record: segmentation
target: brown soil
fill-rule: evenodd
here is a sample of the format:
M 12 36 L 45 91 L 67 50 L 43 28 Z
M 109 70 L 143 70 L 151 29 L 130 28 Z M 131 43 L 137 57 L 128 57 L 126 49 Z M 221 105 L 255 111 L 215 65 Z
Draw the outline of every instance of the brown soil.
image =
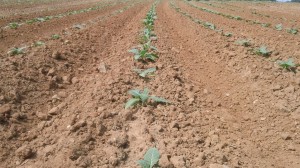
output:
M 198 18 L 201 20 L 207 21 L 213 23 L 218 29 L 222 29 L 226 32 L 233 32 L 234 40 L 243 39 L 247 39 L 251 41 L 254 46 L 258 47 L 262 45 L 266 46 L 276 54 L 271 58 L 276 60 L 279 56 L 281 59 L 286 59 L 292 56 L 298 60 L 300 57 L 300 53 L 298 50 L 300 44 L 299 42 L 300 36 L 287 33 L 284 31 L 278 31 L 273 29 L 261 27 L 260 25 L 254 25 L 248 24 L 242 21 L 235 20 L 226 18 L 225 17 L 206 12 L 200 10 L 196 8 L 192 7 L 188 5 L 183 2 L 177 2 L 178 6 L 184 11 L 190 13 L 193 17 Z
M 280 24 L 282 24 L 284 28 L 289 28 L 298 27 L 299 23 L 298 20 L 293 21 L 285 19 L 281 18 L 283 17 L 278 17 L 274 11 L 274 13 L 270 12 L 269 13 L 263 12 L 260 11 L 262 10 L 257 10 L 260 12 L 255 12 L 258 14 L 253 14 L 254 10 L 248 9 L 247 11 L 247 5 L 245 5 L 245 7 L 238 8 L 240 9 L 244 9 L 243 11 L 235 9 L 236 10 L 232 10 L 226 6 L 225 7 L 221 9 L 216 7 L 212 7 L 212 6 L 197 2 L 193 2 L 195 5 L 220 12 L 234 16 L 239 16 L 245 19 L 248 19 L 254 21 L 258 21 L 262 23 L 267 23 L 271 24 L 271 27 L 270 28 L 274 29 L 275 25 Z M 282 15 L 283 14 L 279 15 L 282 16 Z
M 216 5 L 230 9 L 232 10 L 230 11 L 235 11 L 239 12 L 237 14 L 243 15 L 244 13 L 250 15 L 258 20 L 264 18 L 271 22 L 274 21 L 280 23 L 285 23 L 294 25 L 298 25 L 295 27 L 299 27 L 300 23 L 300 19 L 299 18 L 300 16 L 298 11 L 300 10 L 299 4 L 295 3 L 276 3 L 278 4 L 270 3 L 264 3 L 260 4 L 260 3 L 252 4 L 245 2 L 238 2 L 234 4 L 229 3 L 219 4 Z M 261 14 L 261 16 L 256 14 L 251 14 L 255 11 L 259 14 Z
M 232 32 L 234 36 L 229 38 L 195 23 L 172 8 L 169 0 L 163 0 L 157 4 L 154 31 L 158 38 L 153 43 L 159 50 L 159 58 L 156 62 L 145 64 L 135 62 L 128 50 L 138 45 L 139 35 L 143 27 L 142 21 L 154 1 L 130 1 L 97 11 L 59 19 L 18 29 L 14 33 L 24 34 L 25 38 L 18 36 L 12 36 L 13 32 L 9 32 L 2 38 L 0 64 L 0 167 L 52 167 L 92 167 L 111 168 L 115 167 L 126 168 L 138 167 L 137 162 L 150 147 L 157 147 L 161 155 L 159 165 L 163 168 L 193 168 L 250 167 L 300 168 L 300 100 L 300 75 L 280 68 L 272 59 L 293 57 L 298 63 L 300 56 L 297 50 L 299 37 L 265 29 L 202 12 L 176 0 L 175 4 L 196 18 L 202 18 Z M 125 110 L 124 105 L 129 98 L 128 90 L 149 88 L 151 95 L 156 95 L 167 99 L 172 103 L 166 105 L 154 104 Z M 264 43 L 280 53 L 273 53 L 269 59 L 252 55 L 248 48 L 234 44 L 235 40 L 241 37 L 251 38 L 260 43 Z M 140 78 L 131 69 L 157 67 L 157 73 L 147 81 Z M 27 45 L 25 54 L 13 56 L 5 54 L 11 47 Z M 47 45 L 39 47 L 29 47 L 32 41 L 43 40 Z M 48 37 L 54 32 L 63 32 L 60 40 L 53 40 Z M 83 29 L 71 28 L 76 23 L 87 23 Z M 37 31 L 30 31 L 33 27 Z
M 109 1 L 99 1 L 91 0 L 87 1 L 77 0 L 78 1 L 70 2 L 60 2 L 62 3 L 57 2 L 54 4 L 32 5 L 22 5 L 15 9 L 15 8 L 12 9 L 9 7 L 0 8 L 1 11 L 0 14 L 3 18 L 1 18 L 0 23 L 0 27 L 4 27 L 13 22 L 21 23 L 34 18 L 62 14 L 64 13 L 87 8 L 97 6 L 104 3 L 112 3 Z M 14 7 L 16 6 L 11 6 Z

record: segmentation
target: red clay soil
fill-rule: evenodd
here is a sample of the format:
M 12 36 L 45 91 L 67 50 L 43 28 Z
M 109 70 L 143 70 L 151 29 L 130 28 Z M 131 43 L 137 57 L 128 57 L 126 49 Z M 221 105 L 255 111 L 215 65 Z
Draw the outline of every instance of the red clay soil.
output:
M 253 12 L 253 11 L 257 11 L 258 14 L 267 15 L 274 20 L 278 21 L 279 22 L 293 22 L 298 25 L 299 25 L 300 21 L 299 17 L 300 17 L 299 13 L 300 7 L 299 3 L 252 3 L 242 2 L 238 2 L 234 4 L 229 3 L 219 4 L 217 5 L 219 5 L 226 8 L 233 9 L 237 11 L 244 12 L 249 14 Z M 254 15 L 256 14 L 251 14 Z
M 233 44 L 236 39 L 226 37 L 195 23 L 172 8 L 169 0 L 163 0 L 156 6 L 157 18 L 153 29 L 158 39 L 152 42 L 159 50 L 159 58 L 156 62 L 145 64 L 135 62 L 128 50 L 138 45 L 139 36 L 143 27 L 142 21 L 154 1 L 143 1 L 120 13 L 98 20 L 89 26 L 79 30 L 71 29 L 58 40 L 50 40 L 47 35 L 41 35 L 47 46 L 29 47 L 25 54 L 15 56 L 1 55 L 0 61 L 0 167 L 40 167 L 76 167 L 125 168 L 140 167 L 136 164 L 150 147 L 157 147 L 161 155 L 158 165 L 163 168 L 232 168 L 236 167 L 263 168 L 296 168 L 300 167 L 300 102 L 300 74 L 280 69 L 277 64 L 253 55 L 247 48 Z M 128 90 L 149 88 L 151 95 L 163 97 L 172 102 L 166 105 L 156 104 L 125 110 L 124 105 L 129 98 Z M 132 69 L 156 67 L 155 75 L 146 80 L 139 77 Z M 194 13 L 193 9 L 175 1 L 189 12 Z M 86 19 L 94 20 L 96 15 L 87 16 Z M 219 19 L 211 16 L 211 22 Z M 113 10 L 104 10 L 109 14 Z M 201 15 L 195 10 L 195 16 Z M 235 22 L 234 26 L 243 26 Z
M 127 3 L 117 3 L 116 5 L 104 7 L 102 9 L 80 14 L 75 15 L 71 15 L 57 19 L 53 19 L 46 22 L 37 23 L 28 25 L 23 25 L 16 30 L 14 29 L 6 29 L 2 30 L 1 34 L 0 39 L 6 42 L 0 44 L 0 50 L 5 54 L 8 50 L 7 48 L 19 47 L 24 46 L 25 41 L 37 41 L 42 37 L 46 37 L 51 38 L 51 34 L 60 34 L 66 33 L 71 26 L 78 24 L 83 24 L 87 21 L 91 19 L 97 18 L 97 17 L 106 15 L 106 14 L 126 6 Z
M 214 10 L 225 14 L 229 14 L 233 16 L 239 16 L 245 19 L 249 19 L 253 21 L 258 21 L 262 23 L 269 23 L 273 25 L 270 28 L 274 29 L 275 25 L 280 24 L 282 24 L 284 28 L 293 28 L 299 27 L 296 25 L 300 25 L 298 21 L 295 22 L 287 19 L 285 20 L 281 18 L 282 14 L 281 14 L 279 18 L 278 15 L 274 14 L 275 13 L 270 12 L 267 14 L 271 17 L 266 17 L 256 14 L 251 13 L 255 10 L 251 10 L 247 9 L 250 5 L 242 7 L 239 9 L 244 9 L 243 11 L 239 10 L 232 11 L 227 6 L 222 9 L 201 3 L 197 2 L 192 2 L 192 4 L 212 10 Z M 256 13 L 268 15 L 260 11 Z M 299 13 L 298 16 L 299 17 L 300 17 Z
M 16 9 L 12 9 L 8 7 L 6 7 L 3 9 L 0 8 L 0 16 L 4 17 L 0 19 L 0 27 L 4 27 L 13 22 L 18 22 L 16 23 L 24 22 L 31 19 L 39 17 L 49 16 L 61 14 L 77 10 L 83 9 L 100 5 L 101 3 L 105 3 L 107 1 L 99 1 L 91 0 L 83 2 L 80 0 L 81 1 L 71 2 L 60 2 L 62 3 L 57 2 L 54 4 L 34 5 L 35 6 L 30 5 L 26 6 L 27 5 L 23 5 Z
M 175 1 L 182 10 L 191 14 L 192 16 L 201 20 L 207 21 L 214 24 L 218 29 L 222 29 L 226 32 L 232 32 L 235 40 L 242 39 L 247 39 L 252 41 L 253 45 L 257 47 L 263 45 L 267 46 L 270 50 L 274 51 L 275 58 L 280 57 L 280 59 L 286 59 L 290 57 L 300 60 L 300 53 L 298 49 L 300 45 L 299 40 L 300 40 L 300 36 L 287 33 L 284 31 L 279 31 L 268 28 L 261 27 L 260 25 L 251 25 L 244 22 L 227 18 L 217 15 L 199 10 L 199 9 L 192 7 L 183 2 Z

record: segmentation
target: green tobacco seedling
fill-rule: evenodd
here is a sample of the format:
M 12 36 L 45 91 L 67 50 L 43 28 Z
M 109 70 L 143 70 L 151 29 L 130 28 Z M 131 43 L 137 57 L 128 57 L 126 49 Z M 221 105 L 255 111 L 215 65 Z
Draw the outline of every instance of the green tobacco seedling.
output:
M 160 156 L 159 151 L 155 148 L 150 148 L 146 153 L 143 160 L 139 160 L 138 163 L 142 168 L 154 168 L 152 167 L 157 166 Z
M 54 34 L 50 37 L 53 39 L 59 39 L 60 37 L 60 35 L 56 34 Z
M 282 68 L 287 70 L 290 71 L 294 71 L 295 69 L 298 65 L 295 64 L 292 58 L 290 58 L 286 61 L 278 61 L 278 63 Z
M 138 104 L 146 105 L 147 104 L 149 99 L 152 99 L 154 102 L 159 103 L 168 103 L 168 101 L 162 98 L 161 98 L 154 96 L 149 96 L 149 91 L 146 87 L 144 90 L 145 91 L 135 90 L 130 90 L 128 93 L 133 96 L 125 105 L 125 109 L 136 106 Z
M 213 24 L 208 22 L 205 22 L 204 25 L 206 27 L 212 29 L 210 30 L 215 30 L 216 28 L 217 27 Z
M 154 53 L 152 53 L 158 49 L 153 46 L 152 47 L 149 40 L 147 43 L 143 44 L 140 50 L 138 49 L 132 49 L 128 51 L 134 54 L 134 59 L 138 61 L 140 60 L 145 61 L 147 60 L 154 61 L 158 58 L 158 55 Z
M 16 48 L 18 47 L 14 48 L 12 48 L 8 53 L 8 54 L 14 56 L 12 55 L 16 55 L 23 54 L 24 53 L 24 49 L 27 47 Z
M 239 16 L 234 16 L 233 18 L 237 20 L 241 20 L 243 19 Z
M 229 37 L 233 36 L 232 35 L 232 33 L 228 32 L 224 33 L 224 36 Z
M 262 46 L 259 48 L 255 49 L 255 53 L 258 55 L 260 55 L 266 57 L 270 56 L 270 55 L 272 52 L 268 50 L 266 46 Z
M 14 23 L 9 23 L 9 27 L 12 29 L 17 29 L 20 25 L 18 23 L 12 22 Z
M 264 27 L 270 27 L 272 25 L 269 23 L 262 23 L 261 26 Z
M 45 43 L 41 41 L 36 41 L 34 44 L 35 47 L 45 45 Z
M 156 70 L 155 66 L 154 68 L 150 68 L 145 70 L 141 69 L 134 69 L 135 72 L 139 74 L 139 76 L 144 77 L 142 78 L 146 78 L 148 76 L 154 76 L 154 73 Z
M 277 24 L 275 27 L 276 30 L 281 31 L 283 29 L 282 24 Z
M 291 34 L 295 34 L 294 35 L 298 33 L 298 29 L 292 28 L 288 29 L 287 28 L 287 32 Z
M 237 39 L 236 44 L 241 45 L 245 47 L 247 47 L 251 45 L 250 41 L 246 39 L 241 39 L 243 40 L 238 40 Z

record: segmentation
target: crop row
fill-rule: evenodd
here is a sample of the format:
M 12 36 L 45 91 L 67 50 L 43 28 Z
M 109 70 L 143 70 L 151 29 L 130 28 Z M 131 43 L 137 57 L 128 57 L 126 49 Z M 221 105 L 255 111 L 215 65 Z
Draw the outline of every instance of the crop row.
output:
M 21 47 L 14 47 L 10 49 L 7 53 L 10 56 L 21 55 L 26 53 L 28 48 L 35 47 L 45 46 L 46 44 L 46 42 L 42 41 L 37 41 L 29 45 L 25 45 Z M 118 14 L 122 13 L 132 7 L 138 3 L 142 2 L 140 1 L 139 1 L 136 3 L 130 4 L 120 9 L 118 9 L 114 11 L 113 12 L 99 18 L 96 19 L 101 19 L 100 21 L 109 17 L 118 15 Z M 50 40 L 56 40 L 61 38 L 62 37 L 58 34 L 53 34 L 50 36 Z
M 231 19 L 237 20 L 239 21 L 243 21 L 247 23 L 253 24 L 257 24 L 262 26 L 263 27 L 272 27 L 272 24 L 270 23 L 264 23 L 254 20 L 243 18 L 239 16 L 229 15 L 231 14 L 222 13 L 218 11 L 216 11 L 209 9 L 198 6 L 195 5 L 191 3 L 186 0 L 184 0 L 185 3 L 193 7 L 202 11 L 214 14 L 225 17 Z M 296 28 L 286 28 L 286 32 L 292 34 L 296 34 L 298 33 L 298 29 Z M 278 30 L 276 31 L 281 31 L 283 30 L 283 26 L 282 24 L 278 24 L 274 26 L 273 25 L 273 29 Z
M 143 64 L 146 64 L 150 62 L 154 63 L 159 57 L 157 53 L 157 48 L 152 45 L 152 41 L 157 39 L 156 35 L 154 32 L 154 22 L 157 18 L 155 9 L 157 2 L 155 2 L 147 14 L 143 22 L 144 27 L 142 31 L 139 39 L 140 45 L 128 51 L 134 54 L 134 60 Z M 125 109 L 132 108 L 139 106 L 144 106 L 148 105 L 152 103 L 164 103 L 162 104 L 170 103 L 166 99 L 154 96 L 155 95 L 149 95 L 149 90 L 145 87 L 144 90 L 133 89 L 128 92 L 132 97 L 127 102 L 125 105 Z M 143 168 L 152 168 L 157 165 L 160 157 L 159 151 L 155 148 L 150 148 L 146 153 L 143 160 L 139 160 L 137 163 Z M 150 67 L 146 69 L 134 69 L 133 71 L 137 73 L 142 80 L 146 80 L 154 76 L 156 71 L 156 67 Z
M 158 59 L 157 48 L 151 44 L 152 40 L 157 38 L 154 32 L 154 22 L 157 17 L 155 11 L 156 3 L 155 3 L 147 14 L 145 19 L 143 20 L 144 28 L 142 32 L 139 40 L 140 44 L 139 46 L 130 50 L 129 51 L 129 52 L 134 54 L 134 60 L 142 63 L 145 64 L 149 62 L 154 62 Z M 150 99 L 154 101 L 152 102 L 159 103 L 168 103 L 168 101 L 162 98 L 160 98 L 155 96 L 151 96 L 149 95 L 149 91 L 146 87 L 143 91 L 137 90 L 130 90 L 129 92 L 132 96 L 132 98 L 126 103 L 125 107 L 126 109 L 137 106 L 137 105 L 141 105 L 143 106 L 148 104 Z M 150 67 L 147 69 L 134 69 L 134 70 L 141 78 L 146 79 L 155 74 L 156 68 L 154 67 Z
M 200 20 L 197 18 L 192 17 L 189 13 L 183 11 L 178 7 L 175 4 L 173 0 L 171 3 L 170 1 L 170 6 L 176 10 L 177 12 L 190 19 L 194 22 L 206 28 L 208 28 L 217 32 L 221 34 L 222 35 L 229 37 L 234 36 L 229 32 L 225 33 L 224 34 L 222 29 L 217 29 L 215 25 L 212 23 L 205 21 Z M 289 58 L 289 59 L 285 61 L 283 60 L 276 60 L 276 61 L 280 67 L 289 71 L 296 72 L 297 67 L 300 66 L 299 64 L 295 64 L 292 58 Z M 274 51 L 270 51 L 265 45 L 261 45 L 261 46 L 256 48 L 254 47 L 253 47 L 248 50 L 257 55 L 262 56 L 266 58 L 270 57 L 271 55 Z M 249 47 L 254 46 L 254 42 L 249 41 L 251 40 L 244 39 L 240 39 L 235 42 L 235 44 L 240 45 L 245 47 Z
M 224 4 L 226 7 L 217 6 L 211 3 L 207 3 L 199 1 L 197 1 L 204 4 L 209 5 L 213 7 L 229 10 L 234 11 L 245 12 L 245 10 L 238 6 L 237 6 L 223 2 L 219 2 L 217 3 Z M 261 13 L 259 12 L 255 9 L 249 9 L 249 14 L 255 15 L 260 17 L 276 19 L 284 21 L 288 21 L 288 19 L 283 16 L 281 17 L 277 17 L 266 14 Z M 297 22 L 293 19 L 292 19 L 289 21 L 294 23 Z M 236 9 L 229 8 L 230 7 L 228 6 L 233 7 Z M 250 2 L 253 3 L 257 3 L 257 2 Z M 259 3 L 261 2 L 258 2 L 258 4 Z M 271 1 L 270 3 L 272 3 Z M 259 22 L 258 20 L 257 22 Z
M 109 3 L 105 4 L 102 1 L 101 5 L 100 5 L 93 7 L 77 10 L 72 11 L 55 15 L 49 16 L 39 17 L 27 20 L 23 22 L 12 22 L 10 23 L 6 26 L 3 28 L 8 28 L 8 27 L 12 29 L 16 29 L 21 26 L 25 24 L 29 24 L 28 25 L 35 23 L 39 23 L 49 21 L 53 19 L 57 19 L 62 18 L 68 16 L 80 14 L 102 9 L 106 7 L 113 6 L 119 3 L 120 3 L 120 2 Z M 122 2 L 121 3 L 125 3 L 128 1 L 126 0 L 124 1 L 120 1 Z

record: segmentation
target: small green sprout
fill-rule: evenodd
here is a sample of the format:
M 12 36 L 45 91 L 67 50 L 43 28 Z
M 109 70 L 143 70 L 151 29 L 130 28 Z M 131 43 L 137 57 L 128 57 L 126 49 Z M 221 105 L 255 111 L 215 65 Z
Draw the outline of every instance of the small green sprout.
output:
M 275 27 L 276 30 L 281 31 L 283 28 L 282 24 L 277 24 Z
M 296 35 L 298 33 L 298 29 L 294 28 L 289 28 L 291 29 L 287 29 L 287 31 L 288 33 Z
M 228 32 L 224 33 L 224 36 L 229 37 L 233 36 L 232 35 L 232 33 L 231 32 Z
M 293 59 L 291 58 L 290 58 L 286 61 L 278 61 L 278 63 L 282 68 L 287 70 L 290 71 L 294 71 L 295 69 L 298 65 L 295 64 Z
M 233 18 L 237 20 L 241 20 L 243 19 L 239 16 L 234 16 Z
M 261 26 L 264 27 L 270 27 L 272 25 L 269 23 L 262 23 Z
M 258 55 L 260 55 L 266 57 L 270 56 L 270 55 L 272 52 L 268 50 L 266 46 L 262 46 L 259 48 L 255 49 L 255 53 Z
M 133 96 L 125 105 L 125 109 L 136 106 L 138 104 L 142 104 L 143 106 L 147 104 L 149 99 L 152 99 L 154 102 L 159 103 L 168 103 L 168 101 L 162 98 L 154 96 L 149 96 L 149 91 L 146 87 L 144 90 L 145 91 L 135 90 L 130 90 L 128 93 Z
M 146 28 L 143 30 L 143 34 L 141 38 L 141 43 L 146 43 L 150 41 L 152 36 L 153 37 L 156 35 L 150 30 L 152 29 Z
M 27 24 L 31 24 L 35 22 L 35 20 L 33 19 L 29 20 L 26 21 Z
M 212 29 L 210 30 L 215 30 L 216 28 L 217 27 L 213 24 L 208 22 L 205 22 L 204 25 L 206 27 Z
M 156 70 L 155 66 L 154 68 L 144 69 L 146 70 L 140 69 L 134 69 L 135 72 L 139 74 L 139 76 L 140 76 L 144 78 L 146 78 L 148 76 L 154 76 L 154 73 Z
M 17 29 L 20 25 L 18 23 L 14 22 L 13 23 L 9 23 L 9 27 L 12 29 Z
M 59 39 L 60 37 L 60 35 L 56 34 L 54 34 L 50 37 L 53 39 Z
M 145 61 L 147 60 L 154 61 L 158 58 L 158 55 L 152 52 L 157 50 L 153 45 L 152 47 L 149 40 L 147 43 L 143 44 L 140 50 L 138 49 L 133 49 L 128 51 L 134 54 L 134 59 L 138 61 L 140 60 Z
M 243 40 L 238 40 L 237 39 L 236 44 L 246 47 L 247 47 L 251 45 L 250 41 L 246 39 L 241 39 Z
M 34 44 L 35 47 L 41 46 L 46 44 L 45 43 L 41 41 L 36 41 Z
M 143 160 L 139 160 L 138 163 L 142 168 L 154 168 L 152 167 L 157 166 L 160 156 L 159 151 L 155 148 L 150 148 L 146 153 Z
M 12 48 L 8 53 L 8 54 L 13 56 L 14 55 L 24 54 L 24 49 L 27 47 L 20 47 L 22 48 L 14 47 L 16 48 Z

